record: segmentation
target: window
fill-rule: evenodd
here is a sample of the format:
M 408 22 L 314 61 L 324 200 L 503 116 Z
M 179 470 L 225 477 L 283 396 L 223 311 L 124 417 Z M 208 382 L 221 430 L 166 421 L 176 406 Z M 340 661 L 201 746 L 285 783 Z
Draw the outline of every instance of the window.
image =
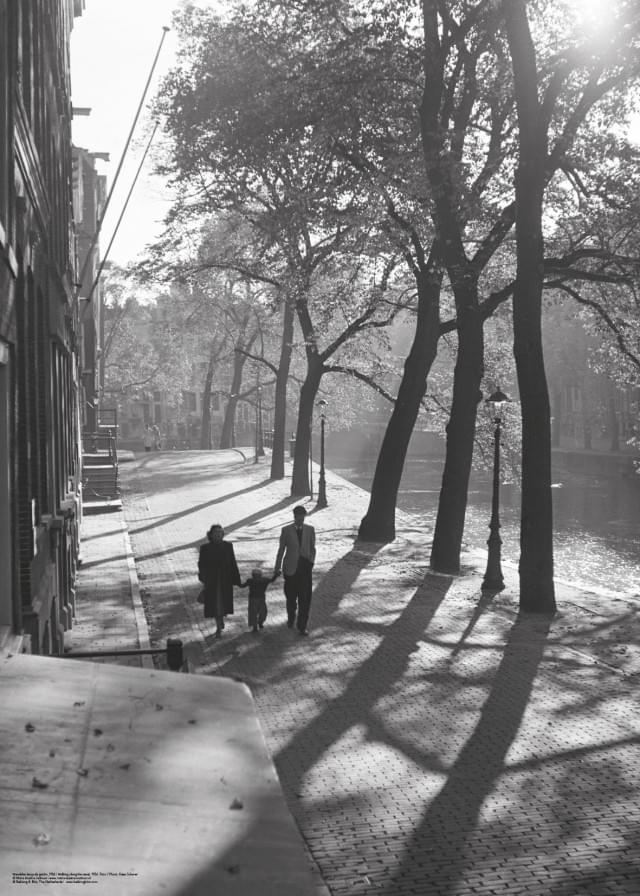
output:
M 192 412 L 196 412 L 196 396 L 195 392 L 183 391 L 182 395 L 184 404 L 185 410 Z

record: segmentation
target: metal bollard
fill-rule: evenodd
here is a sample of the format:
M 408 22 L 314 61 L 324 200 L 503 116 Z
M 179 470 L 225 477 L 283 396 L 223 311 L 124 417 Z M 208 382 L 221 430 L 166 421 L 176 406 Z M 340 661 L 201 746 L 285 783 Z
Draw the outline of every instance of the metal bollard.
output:
M 168 638 L 166 644 L 166 656 L 168 668 L 173 671 L 179 671 L 184 664 L 183 643 L 181 639 L 173 638 Z

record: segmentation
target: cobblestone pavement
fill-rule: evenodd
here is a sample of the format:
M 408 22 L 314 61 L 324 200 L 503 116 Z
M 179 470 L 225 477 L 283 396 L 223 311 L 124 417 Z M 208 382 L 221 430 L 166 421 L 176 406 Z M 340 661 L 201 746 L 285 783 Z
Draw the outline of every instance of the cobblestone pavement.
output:
M 398 540 L 384 547 L 355 542 L 355 530 L 367 504 L 365 494 L 328 473 L 329 507 L 309 516 L 317 531 L 318 548 L 310 637 L 302 638 L 287 628 L 281 586 L 276 582 L 269 591 L 269 619 L 262 635 L 252 635 L 246 627 L 246 600 L 240 592 L 223 638 L 216 642 L 195 601 L 197 549 L 211 523 L 221 521 L 236 548 L 242 574 L 257 564 L 272 567 L 280 527 L 292 517 L 287 482 L 268 483 L 268 468 L 234 459 L 215 465 L 207 453 L 183 452 L 141 457 L 123 470 L 124 504 L 152 641 L 180 635 L 200 673 L 240 677 L 250 685 L 291 811 L 332 895 L 441 896 L 536 894 L 540 896 L 638 896 L 640 889 L 640 727 L 637 697 L 640 676 L 638 612 L 634 603 L 560 586 L 557 617 L 518 616 L 514 571 L 506 568 L 507 589 L 498 596 L 481 595 L 476 555 L 468 553 L 462 577 L 438 576 L 427 572 L 428 536 L 416 519 L 403 517 Z
M 149 649 L 147 624 L 139 593 L 137 576 L 126 522 L 121 509 L 114 512 L 84 515 L 81 526 L 81 563 L 77 573 L 76 588 L 77 595 L 73 627 L 65 634 L 65 651 L 74 654 L 81 652 L 101 652 L 113 650 Z M 140 667 L 154 667 L 150 655 L 93 658 L 93 661 Z

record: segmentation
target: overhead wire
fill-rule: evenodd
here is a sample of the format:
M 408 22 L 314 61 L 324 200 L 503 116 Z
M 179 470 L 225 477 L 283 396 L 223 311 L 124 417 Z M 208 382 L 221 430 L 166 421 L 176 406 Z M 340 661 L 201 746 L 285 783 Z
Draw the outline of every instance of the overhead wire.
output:
M 99 282 L 100 278 L 119 228 L 124 216 L 131 197 L 142 169 L 153 140 L 158 127 L 158 122 L 156 122 L 129 190 L 119 217 L 114 229 L 109 243 L 103 256 L 98 270 L 89 292 L 86 298 L 86 304 L 83 310 L 81 318 L 82 319 L 92 299 L 95 290 Z
M 108 209 L 126 157 L 138 120 L 141 113 L 167 32 L 171 29 L 167 26 L 163 26 L 163 32 L 132 124 L 115 174 L 108 195 L 97 222 L 95 231 L 90 245 L 76 286 L 77 290 L 76 298 L 79 298 L 89 267 L 94 250 L 97 244 L 105 217 Z M 88 296 L 83 315 L 89 305 L 95 289 L 95 281 Z M 101 271 L 108 254 L 108 249 L 100 269 Z M 130 190 L 125 206 L 128 202 L 131 192 Z M 109 250 L 113 242 L 113 237 L 109 245 Z M 149 143 L 144 155 L 148 153 Z M 121 213 L 118 224 L 122 218 Z

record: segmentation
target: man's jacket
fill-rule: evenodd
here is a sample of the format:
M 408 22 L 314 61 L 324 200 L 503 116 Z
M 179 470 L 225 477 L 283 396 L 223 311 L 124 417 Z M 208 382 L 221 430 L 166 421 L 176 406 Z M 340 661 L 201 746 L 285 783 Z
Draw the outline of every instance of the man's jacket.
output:
M 284 575 L 293 575 L 297 570 L 299 558 L 305 558 L 312 566 L 315 561 L 315 529 L 311 525 L 303 524 L 301 538 L 299 542 L 296 524 L 292 523 L 282 528 L 275 566 L 276 569 L 282 569 Z

